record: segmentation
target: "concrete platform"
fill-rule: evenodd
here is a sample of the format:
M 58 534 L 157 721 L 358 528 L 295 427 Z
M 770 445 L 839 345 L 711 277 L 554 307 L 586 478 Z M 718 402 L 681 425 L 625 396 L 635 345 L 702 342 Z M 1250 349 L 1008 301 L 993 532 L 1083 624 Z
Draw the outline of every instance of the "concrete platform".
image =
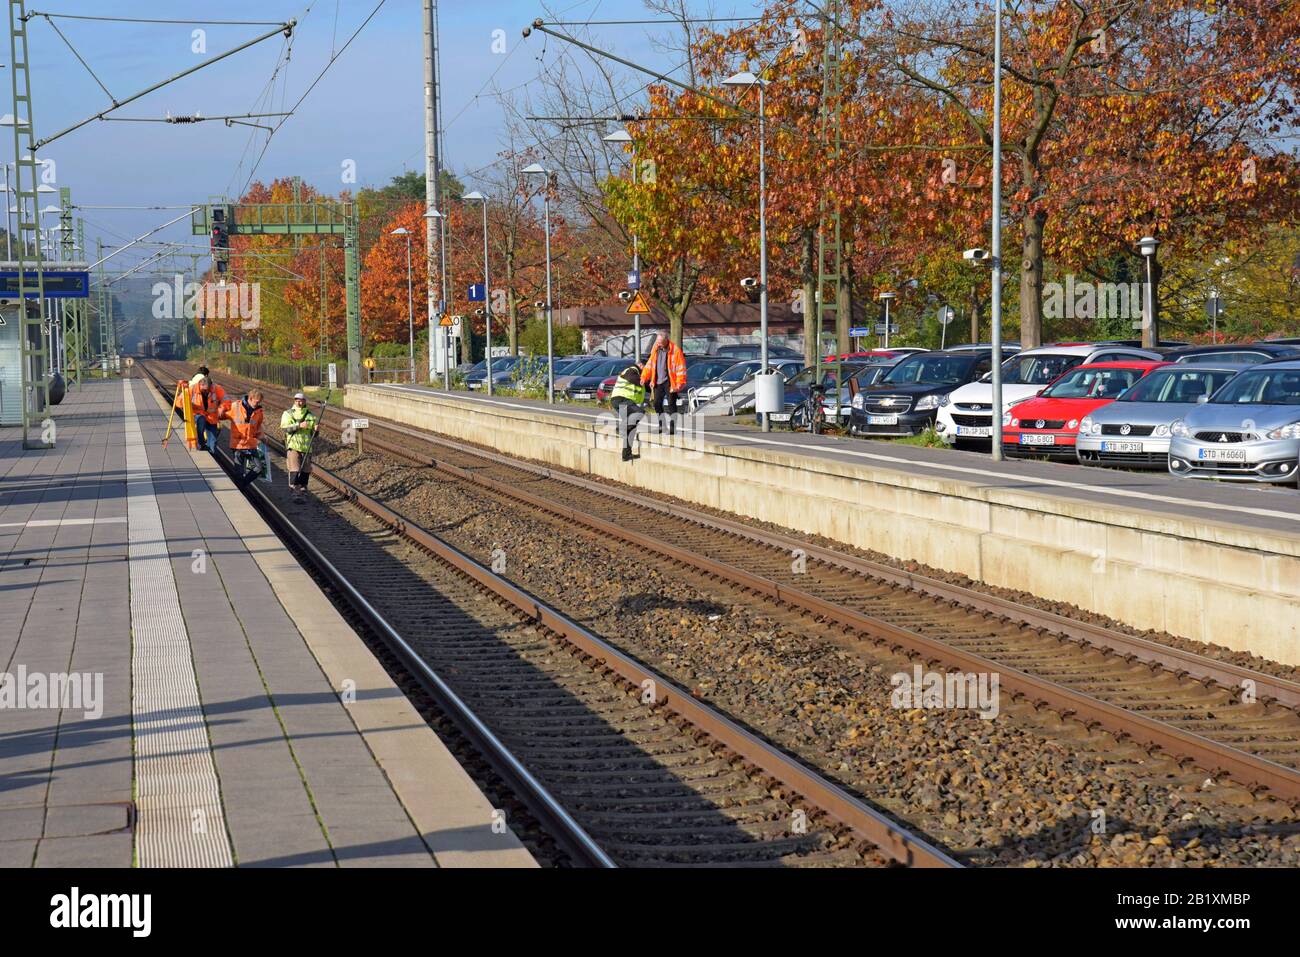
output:
M 1282 489 L 1178 479 L 1173 476 L 1030 461 L 995 462 L 985 454 L 782 431 L 766 433 L 728 419 L 704 418 L 674 440 L 642 429 L 640 458 L 632 464 L 619 461 L 617 439 L 599 409 L 400 385 L 348 386 L 346 404 L 352 410 L 416 425 L 532 459 L 606 477 L 702 504 L 968 575 L 973 579 L 1067 602 L 1133 625 L 1220 644 L 1300 666 L 1300 492 Z
M 0 866 L 536 866 L 512 832 L 493 833 L 493 808 L 343 619 L 209 456 L 185 451 L 183 437 L 160 447 L 166 412 L 156 394 L 140 380 L 90 381 L 55 408 L 56 447 L 48 451 L 22 451 L 19 429 L 0 430 Z

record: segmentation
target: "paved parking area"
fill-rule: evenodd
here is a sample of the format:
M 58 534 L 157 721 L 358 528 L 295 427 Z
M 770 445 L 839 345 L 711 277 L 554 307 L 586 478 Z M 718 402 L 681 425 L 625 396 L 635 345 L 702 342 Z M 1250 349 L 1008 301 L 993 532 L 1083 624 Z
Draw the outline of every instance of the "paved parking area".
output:
M 55 409 L 56 448 L 24 452 L 19 429 L 0 429 L 0 728 L 0 866 L 404 866 L 529 865 L 533 861 L 512 833 L 492 834 L 492 808 L 357 637 L 209 456 L 187 452 L 182 435 L 161 448 L 165 413 L 143 380 L 89 381 Z

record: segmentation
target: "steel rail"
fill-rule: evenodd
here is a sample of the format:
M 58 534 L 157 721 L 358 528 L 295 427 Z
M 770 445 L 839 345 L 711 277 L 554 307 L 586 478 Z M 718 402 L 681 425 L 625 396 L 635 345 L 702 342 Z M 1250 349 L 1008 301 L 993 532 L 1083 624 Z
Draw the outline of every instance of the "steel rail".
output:
M 574 621 L 412 521 L 313 462 L 313 471 L 324 483 L 404 537 L 471 578 L 517 610 L 611 670 L 633 686 L 644 689 L 651 681 L 656 703 L 667 708 L 755 766 L 791 788 L 900 863 L 912 866 L 960 866 L 953 858 L 808 769 L 694 697 L 658 673 L 643 666 Z
M 469 447 L 399 423 L 378 419 L 378 427 L 433 445 L 484 459 L 597 494 L 786 551 L 802 549 L 808 557 L 856 573 L 997 616 L 1013 622 L 1089 644 L 1194 680 L 1214 683 L 1232 692 L 1240 691 L 1246 682 L 1252 682 L 1258 700 L 1300 710 L 1300 683 L 1087 622 L 1083 622 L 1007 599 L 803 541 L 788 535 L 761 529 L 677 504 L 660 501 L 489 450 Z M 377 438 L 368 437 L 368 445 L 411 463 L 449 471 L 454 467 Z M 344 411 L 331 408 L 326 411 L 343 416 Z M 474 480 L 473 473 L 459 476 Z
M 429 665 L 345 576 L 274 503 L 268 495 L 253 482 L 244 489 L 251 492 L 255 507 L 268 519 L 278 532 L 292 543 L 392 651 L 437 705 L 472 743 L 548 832 L 577 861 L 593 867 L 612 868 L 617 866 L 599 845 L 548 790 Z M 219 461 L 225 471 L 233 477 L 236 468 L 226 450 L 218 449 Z M 164 384 L 147 368 L 143 368 L 161 394 L 167 398 Z M 314 465 L 313 470 L 320 474 L 325 471 Z
M 1047 706 L 1065 717 L 1073 717 L 1199 765 L 1209 771 L 1224 773 L 1247 785 L 1268 789 L 1281 798 L 1300 800 L 1300 771 L 1140 714 L 1058 684 L 845 607 L 800 590 L 689 551 L 458 466 L 419 455 L 373 437 L 367 444 L 417 464 L 425 465 L 640 548 L 651 550 L 681 565 L 724 580 L 863 635 L 896 650 L 963 671 L 997 673 L 1007 690 L 1039 707 Z M 1108 649 L 1132 648 L 1129 653 L 1178 674 L 1191 674 L 1194 667 L 1200 680 L 1219 681 L 1215 675 L 1254 681 L 1278 700 L 1298 700 L 1295 684 L 1175 649 L 1165 658 L 1164 646 L 1107 631 Z M 573 478 L 475 449 L 465 449 L 412 429 L 396 428 L 386 423 L 383 427 L 424 441 L 491 460 L 548 478 L 566 481 Z M 663 514 L 691 518 L 687 511 L 652 503 Z M 1076 635 L 1103 629 L 1071 622 Z M 625 496 L 597 486 L 595 491 L 627 500 Z M 904 574 L 890 569 L 898 584 L 907 584 Z M 1033 619 L 1026 608 L 1017 606 L 1021 615 Z M 944 586 L 944 590 L 957 595 L 956 586 Z M 715 527 L 719 520 L 702 515 Z M 998 602 L 988 601 L 990 614 L 994 608 Z M 755 537 L 751 530 L 735 533 Z M 811 555 L 810 546 L 797 543 Z
M 962 867 L 959 861 L 750 732 L 656 672 L 644 666 L 566 616 L 446 542 L 313 461 L 312 472 L 323 483 L 403 537 L 485 588 L 503 601 L 637 688 L 653 687 L 655 701 L 810 802 L 901 865 L 925 867 Z M 258 495 L 311 554 L 334 569 L 258 488 Z M 404 660 L 409 655 L 421 671 L 437 677 L 385 621 L 383 631 L 400 642 Z M 283 449 L 282 444 L 268 437 L 267 444 Z M 361 597 L 362 603 L 378 618 L 378 613 Z M 162 384 L 155 378 L 155 385 L 163 392 Z M 358 593 L 348 584 L 349 595 Z
M 1279 796 L 1294 800 L 1300 799 L 1300 771 L 1148 717 L 976 654 L 958 649 L 939 639 L 930 638 L 786 585 L 624 527 L 615 523 L 448 463 L 437 463 L 437 468 L 470 482 L 640 548 L 650 550 L 683 566 L 724 580 L 867 636 L 890 647 L 963 672 L 998 674 L 1001 685 L 1018 697 L 1088 723 L 1092 722 L 1121 737 L 1129 736 L 1142 743 L 1191 760 L 1211 771 L 1221 771 L 1244 783 L 1267 788 Z

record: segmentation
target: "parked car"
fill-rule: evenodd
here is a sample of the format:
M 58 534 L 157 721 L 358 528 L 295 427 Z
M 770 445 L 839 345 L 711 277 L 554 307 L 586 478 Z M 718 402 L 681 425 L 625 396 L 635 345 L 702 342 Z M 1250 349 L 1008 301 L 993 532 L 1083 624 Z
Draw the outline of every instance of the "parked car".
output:
M 846 383 L 854 394 L 869 388 L 879 383 L 895 364 L 905 357 L 901 357 L 890 364 L 876 363 L 864 365 L 854 371 L 851 375 L 846 377 Z
M 1156 370 L 1140 379 L 1108 405 L 1099 408 L 1081 418 L 1076 443 L 1077 460 L 1086 465 L 1106 465 L 1166 469 L 1170 444 L 1170 426 L 1220 388 L 1239 372 L 1250 367 L 1246 365 L 1213 365 L 1196 363 L 1168 366 Z
M 1010 457 L 1043 456 L 1077 461 L 1075 446 L 1081 419 L 1112 401 L 1145 375 L 1169 364 L 1155 361 L 1125 361 L 1097 363 L 1079 366 L 1065 373 L 1034 397 L 1013 406 L 1003 417 L 1003 455 Z
M 739 343 L 719 345 L 713 351 L 711 355 L 729 357 L 736 359 L 761 359 L 761 344 Z M 769 344 L 768 351 L 769 359 L 801 357 L 803 353 L 782 345 Z
M 1191 346 L 1168 351 L 1164 356 L 1168 361 L 1182 363 L 1210 363 L 1253 364 L 1300 356 L 1300 344 L 1285 344 L 1274 342 L 1255 342 L 1244 344 L 1226 344 Z
M 494 357 L 492 362 L 493 380 L 494 386 L 510 379 L 510 371 L 519 361 L 521 357 L 517 356 L 507 356 L 503 357 Z M 480 366 L 476 364 L 475 368 L 465 375 L 465 382 L 468 388 L 472 390 L 482 389 L 486 378 L 486 360 Z
M 737 362 L 727 368 L 714 379 L 688 391 L 688 405 L 691 412 L 731 391 L 747 381 L 761 368 L 761 360 L 750 359 Z M 769 366 L 790 374 L 803 366 L 802 358 L 773 358 L 769 356 Z
M 942 400 L 954 389 L 978 378 L 991 368 L 991 353 L 987 351 L 965 350 L 924 352 L 901 359 L 874 385 L 860 391 L 852 399 L 850 433 L 871 436 L 903 436 L 916 434 L 930 427 Z
M 1300 360 L 1256 365 L 1240 372 L 1210 397 L 1171 425 L 1169 472 L 1178 476 L 1272 483 L 1300 482 Z
M 567 389 L 577 377 L 588 373 L 596 368 L 614 361 L 621 361 L 614 357 L 591 356 L 580 358 L 567 367 L 562 375 L 558 368 L 555 373 L 554 387 L 557 394 Z M 630 362 L 630 359 L 620 360 Z
M 833 364 L 838 361 L 845 362 L 853 362 L 860 365 L 864 363 L 873 363 L 892 364 L 905 356 L 916 352 L 929 350 L 897 350 L 893 349 L 887 350 L 880 349 L 826 356 L 822 362 Z
M 564 397 L 570 400 L 596 400 L 596 392 L 606 378 L 619 374 L 629 363 L 629 359 L 620 357 L 597 360 L 594 364 L 585 365 L 579 373 L 566 378 L 566 384 L 563 390 Z M 558 395 L 561 390 L 557 382 L 555 389 Z
M 946 351 L 953 352 L 984 351 L 992 351 L 992 343 L 971 343 L 947 346 Z M 1018 352 L 1022 349 L 1020 343 L 1012 342 L 1002 342 L 1001 347 L 1002 351 L 1008 354 Z
M 1161 357 L 1156 353 L 1121 345 L 1085 343 L 1051 345 L 1023 351 L 1004 361 L 1002 367 L 1002 411 L 1033 396 L 1072 368 L 1091 363 L 1129 360 L 1158 361 Z M 991 375 L 985 375 L 978 380 L 954 390 L 938 410 L 935 427 L 945 444 L 988 450 L 991 444 L 993 419 Z

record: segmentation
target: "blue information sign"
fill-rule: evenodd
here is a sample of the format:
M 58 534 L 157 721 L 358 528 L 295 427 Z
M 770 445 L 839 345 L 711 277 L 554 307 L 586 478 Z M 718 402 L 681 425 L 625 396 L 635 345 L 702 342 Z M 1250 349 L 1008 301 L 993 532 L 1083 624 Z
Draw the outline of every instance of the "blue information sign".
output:
M 77 298 L 89 298 L 89 272 L 82 270 L 43 270 L 43 282 L 46 299 Z M 19 291 L 19 275 L 17 270 L 0 272 L 0 298 L 17 298 Z M 37 278 L 35 270 L 26 270 L 26 298 L 38 298 L 36 287 Z
M 633 270 L 628 272 L 627 277 L 627 285 L 629 289 L 636 290 L 640 289 L 640 275 L 639 270 Z
M 873 330 L 868 327 L 851 327 L 849 332 L 850 337 L 863 337 L 873 334 Z
M 484 284 L 478 283 L 468 285 L 468 301 L 473 302 L 486 302 L 486 289 Z

